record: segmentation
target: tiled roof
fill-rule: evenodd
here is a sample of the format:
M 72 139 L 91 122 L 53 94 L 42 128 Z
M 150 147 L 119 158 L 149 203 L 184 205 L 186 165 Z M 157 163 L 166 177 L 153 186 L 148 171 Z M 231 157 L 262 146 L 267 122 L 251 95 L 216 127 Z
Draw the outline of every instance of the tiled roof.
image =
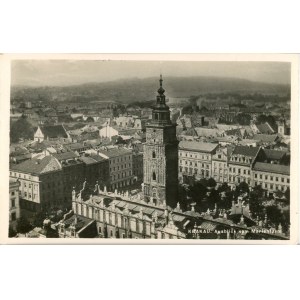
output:
M 47 137 L 52 138 L 59 138 L 57 137 L 67 138 L 68 136 L 63 126 L 61 125 L 54 125 L 50 126 L 46 126 L 40 127 L 41 130 L 45 136 L 47 139 Z
M 181 141 L 179 144 L 179 148 L 182 149 L 195 151 L 206 152 L 211 152 L 218 147 L 218 144 L 209 143 L 205 143 L 193 141 Z
M 72 151 L 67 151 L 69 152 L 65 152 L 53 154 L 53 156 L 59 160 L 59 161 L 64 160 L 78 158 L 76 157 L 80 156 Z
M 278 137 L 278 135 L 276 134 L 254 134 L 253 139 L 256 140 L 264 142 L 275 142 Z
M 207 128 L 199 127 L 195 127 L 195 131 L 196 131 L 198 136 L 212 136 L 216 137 L 222 134 L 222 131 L 216 128 Z
M 233 155 L 238 154 L 247 156 L 254 157 L 256 156 L 259 150 L 259 147 L 240 146 L 236 146 L 233 151 L 232 154 Z
M 267 134 L 274 133 L 274 131 L 272 127 L 266 122 L 267 123 L 256 125 L 257 129 L 258 127 L 259 132 L 263 134 Z
M 61 169 L 61 166 L 57 160 L 53 156 L 49 155 L 44 157 L 40 159 L 38 158 L 34 158 L 23 162 L 19 164 L 11 166 L 11 170 L 12 170 L 20 172 L 36 174 L 40 174 L 59 170 Z
M 99 150 L 99 153 L 104 155 L 110 158 L 117 157 L 123 155 L 127 155 L 132 153 L 132 151 L 124 148 L 111 148 L 113 149 L 105 150 Z
M 268 159 L 273 160 L 279 160 L 283 158 L 287 153 L 287 151 L 283 151 L 270 149 L 265 149 L 263 150 L 266 155 Z
M 286 175 L 290 175 L 290 166 L 275 164 L 268 163 L 256 162 L 253 168 L 253 170 L 258 171 L 273 173 L 276 173 Z

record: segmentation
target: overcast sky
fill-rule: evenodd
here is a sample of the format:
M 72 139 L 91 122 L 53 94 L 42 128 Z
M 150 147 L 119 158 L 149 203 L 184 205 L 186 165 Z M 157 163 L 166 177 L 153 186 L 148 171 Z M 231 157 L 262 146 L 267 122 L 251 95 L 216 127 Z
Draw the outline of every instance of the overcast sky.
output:
M 290 83 L 290 63 L 278 62 L 177 62 L 167 61 L 163 62 L 155 61 L 119 61 L 55 60 L 16 60 L 12 62 L 11 85 L 48 86 L 56 85 L 60 86 L 86 83 L 91 82 L 98 82 L 111 81 L 124 78 L 143 78 L 157 76 L 162 73 L 164 77 L 173 76 L 207 76 L 228 77 L 241 78 L 255 81 L 271 83 L 281 83 L 286 84 Z

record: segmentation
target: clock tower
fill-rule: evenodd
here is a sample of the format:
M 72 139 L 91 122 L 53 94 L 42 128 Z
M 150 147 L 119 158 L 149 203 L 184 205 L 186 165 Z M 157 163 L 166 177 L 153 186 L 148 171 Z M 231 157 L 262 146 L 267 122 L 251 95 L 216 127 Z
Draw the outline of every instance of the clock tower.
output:
M 166 105 L 166 101 L 164 93 L 165 91 L 162 86 L 163 79 L 161 75 L 160 77 L 160 86 L 158 90 L 158 94 L 156 100 L 156 104 L 153 108 L 152 113 L 152 119 L 146 127 L 146 141 L 144 145 L 144 197 L 147 202 L 153 202 L 159 205 L 165 205 L 172 208 L 175 208 L 178 201 L 178 141 L 176 135 L 176 124 L 171 123 L 169 107 Z

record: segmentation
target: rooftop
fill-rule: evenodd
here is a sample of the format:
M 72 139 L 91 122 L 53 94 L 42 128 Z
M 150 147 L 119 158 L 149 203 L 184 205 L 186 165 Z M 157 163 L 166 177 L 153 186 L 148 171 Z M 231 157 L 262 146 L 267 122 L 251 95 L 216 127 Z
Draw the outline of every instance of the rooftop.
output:
M 253 139 L 256 140 L 264 142 L 275 142 L 278 137 L 278 135 L 276 134 L 254 134 Z
M 79 155 L 72 151 L 67 151 L 69 152 L 64 152 L 53 154 L 53 156 L 59 160 L 59 161 L 71 159 L 77 158 Z
M 35 158 L 28 160 L 16 165 L 11 165 L 11 170 L 25 173 L 36 174 L 40 174 L 49 172 L 54 171 L 61 170 L 61 166 L 58 160 L 52 156 L 46 156 L 42 158 Z
M 281 174 L 286 175 L 290 175 L 290 166 L 275 164 L 268 163 L 256 162 L 253 168 L 253 170 L 258 171 L 273 173 Z
M 246 156 L 255 157 L 257 154 L 260 148 L 258 147 L 241 146 L 236 146 L 233 151 L 232 154 L 233 155 L 242 155 Z
M 127 149 L 123 148 L 112 148 L 108 150 L 99 150 L 99 152 L 100 156 L 102 154 L 108 157 L 109 158 L 117 157 L 119 156 L 132 154 L 132 150 Z
M 218 146 L 218 144 L 209 143 L 205 143 L 193 141 L 182 141 L 179 143 L 179 147 L 180 149 L 189 150 L 203 152 L 211 152 L 215 150 Z
M 46 126 L 40 127 L 41 130 L 45 136 L 45 137 L 54 138 L 62 137 L 63 138 L 68 138 L 68 136 L 63 126 L 61 125 L 52 125 L 50 126 Z

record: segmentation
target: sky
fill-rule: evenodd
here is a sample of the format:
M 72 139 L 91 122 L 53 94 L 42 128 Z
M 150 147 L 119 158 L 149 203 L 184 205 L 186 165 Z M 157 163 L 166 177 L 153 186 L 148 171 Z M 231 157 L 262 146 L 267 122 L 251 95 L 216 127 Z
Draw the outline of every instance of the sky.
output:
M 226 77 L 247 79 L 253 81 L 270 83 L 289 84 L 291 74 L 290 63 L 282 62 L 245 62 L 237 61 L 233 62 L 191 61 L 141 61 L 81 60 L 12 60 L 11 79 L 11 85 L 42 86 L 63 86 L 80 84 L 94 82 L 103 82 L 112 81 L 120 79 L 137 78 L 158 77 L 161 72 L 164 77 L 172 76 L 177 77 L 203 76 Z

